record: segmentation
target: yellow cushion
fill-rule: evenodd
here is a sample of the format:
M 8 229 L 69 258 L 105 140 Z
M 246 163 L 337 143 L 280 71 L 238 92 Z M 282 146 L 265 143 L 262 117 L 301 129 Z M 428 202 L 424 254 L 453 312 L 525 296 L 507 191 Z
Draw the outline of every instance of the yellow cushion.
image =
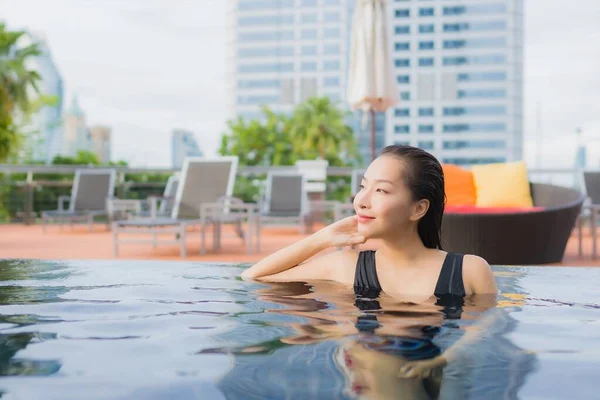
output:
M 476 205 L 476 191 L 473 178 L 473 173 L 470 171 L 455 165 L 449 164 L 442 164 L 445 184 L 446 204 L 448 206 L 463 205 Z
M 532 207 L 533 203 L 528 178 L 526 162 L 518 162 L 502 163 L 472 166 L 472 169 L 477 196 L 476 205 L 490 207 Z

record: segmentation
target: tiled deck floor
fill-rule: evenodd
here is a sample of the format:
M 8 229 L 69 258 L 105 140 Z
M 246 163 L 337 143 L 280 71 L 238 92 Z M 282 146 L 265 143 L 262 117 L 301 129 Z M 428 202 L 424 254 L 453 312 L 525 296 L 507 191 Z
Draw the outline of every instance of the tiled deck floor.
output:
M 98 225 L 91 234 L 85 226 L 65 227 L 61 232 L 58 226 L 50 226 L 45 234 L 39 226 L 10 225 L 0 225 L 0 259 L 11 258 L 34 259 L 114 259 L 111 234 L 104 225 Z M 221 251 L 212 253 L 211 234 L 207 234 L 209 252 L 205 255 L 199 255 L 200 242 L 199 233 L 191 232 L 188 237 L 188 258 L 182 259 L 179 255 L 179 247 L 175 245 L 164 245 L 154 248 L 149 244 L 121 244 L 119 259 L 153 259 L 226 262 L 254 262 L 277 250 L 286 246 L 304 237 L 295 228 L 263 228 L 260 253 L 246 254 L 246 247 L 238 237 L 234 236 L 233 231 L 225 227 Z M 600 259 L 591 260 L 592 242 L 589 233 L 584 233 L 584 257 L 578 257 L 577 237 L 573 235 L 568 244 L 562 266 L 600 266 Z

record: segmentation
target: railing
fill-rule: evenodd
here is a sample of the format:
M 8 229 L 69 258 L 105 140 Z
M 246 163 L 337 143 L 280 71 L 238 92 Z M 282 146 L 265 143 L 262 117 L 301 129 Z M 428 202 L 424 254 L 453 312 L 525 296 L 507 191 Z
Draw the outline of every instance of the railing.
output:
M 70 195 L 73 175 L 77 169 L 88 168 L 107 168 L 76 165 L 53 166 L 33 165 L 0 165 L 0 172 L 2 179 L 0 194 L 2 216 L 5 221 L 20 221 L 30 225 L 42 211 L 56 209 L 59 195 Z M 114 167 L 117 172 L 117 179 L 115 193 L 116 197 L 126 199 L 142 199 L 152 195 L 162 195 L 168 176 L 180 170 L 169 168 L 148 168 Z M 583 190 L 581 179 L 581 171 L 577 169 L 529 169 L 530 181 L 542 183 L 549 183 Z M 351 177 L 352 168 L 336 167 L 329 167 L 327 171 L 328 179 L 327 199 L 333 199 L 335 191 L 341 188 L 349 193 L 349 179 L 338 179 Z M 253 166 L 251 167 L 239 167 L 238 176 L 260 180 L 270 171 L 294 170 L 294 166 L 286 167 L 275 167 Z

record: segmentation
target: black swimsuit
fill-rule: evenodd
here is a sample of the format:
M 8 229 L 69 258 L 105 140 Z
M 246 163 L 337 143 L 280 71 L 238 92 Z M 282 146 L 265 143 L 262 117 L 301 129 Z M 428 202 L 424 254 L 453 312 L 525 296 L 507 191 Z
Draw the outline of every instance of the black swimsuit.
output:
M 434 294 L 438 298 L 444 297 L 449 295 L 462 297 L 466 295 L 462 277 L 463 254 L 449 252 L 445 259 L 438 279 Z M 359 255 L 356 266 L 354 285 L 354 293 L 362 297 L 374 298 L 378 297 L 382 289 L 377 276 L 375 260 L 375 251 L 361 251 Z
M 377 318 L 377 312 L 383 312 L 377 299 L 381 293 L 382 289 L 377 276 L 375 260 L 375 251 L 364 251 L 359 254 L 357 262 L 354 282 L 355 306 L 364 312 L 357 319 L 355 327 L 361 332 L 373 334 L 380 324 Z M 460 319 L 464 302 L 465 290 L 462 275 L 463 255 L 456 253 L 448 253 L 443 264 L 434 293 L 437 299 L 436 305 L 441 306 L 444 319 Z M 383 340 L 388 344 L 387 352 L 400 354 L 409 359 L 420 359 L 429 358 L 439 353 L 439 349 L 431 341 L 436 334 L 440 332 L 440 327 L 432 326 L 422 326 L 422 339 L 401 338 L 397 337 L 387 337 Z

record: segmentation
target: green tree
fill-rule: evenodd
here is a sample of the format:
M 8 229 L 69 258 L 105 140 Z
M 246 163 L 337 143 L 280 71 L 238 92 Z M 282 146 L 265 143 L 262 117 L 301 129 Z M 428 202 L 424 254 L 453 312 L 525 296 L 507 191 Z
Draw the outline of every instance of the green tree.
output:
M 302 154 L 302 158 L 309 159 L 320 158 L 326 160 L 333 166 L 345 166 L 359 158 L 354 134 L 350 126 L 346 125 L 345 118 L 351 114 L 341 110 L 331 103 L 329 97 L 313 97 L 298 105 L 295 109 L 291 118 L 285 122 L 289 131 L 295 153 Z
M 22 31 L 8 31 L 4 23 L 0 23 L 0 161 L 4 161 L 22 144 L 22 137 L 15 121 L 17 115 L 28 115 L 31 111 L 31 94 L 39 93 L 37 85 L 41 78 L 36 71 L 28 69 L 27 60 L 40 54 L 37 44 L 32 44 L 25 47 L 17 47 L 18 40 L 26 33 Z
M 254 120 L 248 121 L 241 117 L 228 122 L 229 133 L 222 134 L 219 155 L 238 155 L 240 165 L 244 166 L 263 165 L 291 165 L 296 161 L 289 134 L 284 128 L 286 121 L 285 116 L 276 114 L 267 107 L 263 107 L 264 120 Z
M 59 156 L 55 156 L 51 164 L 60 165 L 99 165 L 101 164 L 96 154 L 89 151 L 84 151 L 82 150 L 77 152 L 75 157 Z

